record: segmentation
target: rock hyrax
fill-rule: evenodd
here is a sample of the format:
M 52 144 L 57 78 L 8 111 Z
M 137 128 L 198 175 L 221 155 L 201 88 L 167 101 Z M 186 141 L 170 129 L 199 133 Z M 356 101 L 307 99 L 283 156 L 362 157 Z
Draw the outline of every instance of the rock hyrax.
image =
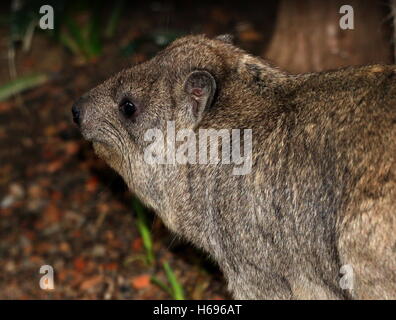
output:
M 336 71 L 291 75 L 280 70 L 234 46 L 227 37 L 212 39 L 199 35 L 179 38 L 150 60 L 122 71 L 84 95 L 73 107 L 73 116 L 86 140 L 92 141 L 95 152 L 122 176 L 131 190 L 148 206 L 155 210 L 169 228 L 209 253 L 223 271 L 234 297 L 240 299 L 301 299 L 396 298 L 396 86 L 395 67 L 382 65 L 344 68 Z M 205 145 L 205 134 L 213 140 Z

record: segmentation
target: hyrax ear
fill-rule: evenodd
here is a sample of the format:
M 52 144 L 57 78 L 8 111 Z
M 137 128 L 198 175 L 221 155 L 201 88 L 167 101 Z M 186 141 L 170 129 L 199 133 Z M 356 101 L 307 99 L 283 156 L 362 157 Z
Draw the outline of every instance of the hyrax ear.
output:
M 213 76 L 209 72 L 201 70 L 191 72 L 189 75 L 188 75 L 184 85 L 184 90 L 188 97 L 188 109 L 187 111 L 190 115 L 194 123 L 198 123 L 202 118 L 204 111 L 211 105 L 216 89 L 216 82 Z
M 234 40 L 234 36 L 230 34 L 224 34 L 217 36 L 215 39 L 231 44 L 233 44 Z

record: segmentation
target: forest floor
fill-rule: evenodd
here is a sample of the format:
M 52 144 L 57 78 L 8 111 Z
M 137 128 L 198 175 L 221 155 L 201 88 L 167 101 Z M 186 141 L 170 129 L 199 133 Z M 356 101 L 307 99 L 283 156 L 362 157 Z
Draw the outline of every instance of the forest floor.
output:
M 154 245 L 155 262 L 150 266 L 144 261 L 145 251 L 132 208 L 132 196 L 120 178 L 103 162 L 96 157 L 89 143 L 84 142 L 78 130 L 71 121 L 70 109 L 73 102 L 82 94 L 122 68 L 146 60 L 161 48 L 149 41 L 138 47 L 132 46 L 132 52 L 126 55 L 119 53 L 145 34 L 150 34 L 172 17 L 167 24 L 186 33 L 198 31 L 211 35 L 225 31 L 237 24 L 235 17 L 239 12 L 231 13 L 224 8 L 207 6 L 195 11 L 182 10 L 183 14 L 176 14 L 175 8 L 168 9 L 166 16 L 158 9 L 142 8 L 123 16 L 115 39 L 106 42 L 101 56 L 84 62 L 42 32 L 35 33 L 30 51 L 17 50 L 15 64 L 19 76 L 39 71 L 51 74 L 51 80 L 43 85 L 0 103 L 0 299 L 171 299 L 170 294 L 150 281 L 152 275 L 167 283 L 162 263 L 168 262 L 182 285 L 187 299 L 228 299 L 224 280 L 218 269 L 209 260 L 206 255 L 174 237 L 153 213 L 148 213 Z M 55 273 L 55 290 L 41 290 L 39 284 L 41 275 L 38 271 L 42 265 L 52 265 Z M 4 58 L 5 51 L 3 46 L 0 64 L 0 85 L 9 82 L 9 60 Z M 249 44 L 260 38 L 259 34 L 250 29 L 249 23 L 240 29 Z M 7 43 L 7 29 L 0 30 L 2 44 Z

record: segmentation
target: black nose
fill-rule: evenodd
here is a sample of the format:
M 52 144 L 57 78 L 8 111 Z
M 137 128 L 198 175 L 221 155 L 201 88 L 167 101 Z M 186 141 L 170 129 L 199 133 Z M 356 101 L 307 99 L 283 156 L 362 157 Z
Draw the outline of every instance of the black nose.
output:
M 80 116 L 81 112 L 79 107 L 78 104 L 79 103 L 75 103 L 72 107 L 72 114 L 73 120 L 75 124 L 80 125 Z

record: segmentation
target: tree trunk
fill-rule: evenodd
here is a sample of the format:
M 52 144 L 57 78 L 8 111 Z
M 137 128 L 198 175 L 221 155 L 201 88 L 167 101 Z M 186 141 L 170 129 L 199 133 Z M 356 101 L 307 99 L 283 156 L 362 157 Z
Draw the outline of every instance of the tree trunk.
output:
M 326 70 L 351 65 L 361 65 L 375 63 L 393 63 L 393 45 L 391 8 L 390 4 L 383 1 L 363 0 L 350 0 L 346 2 L 342 0 L 327 1 L 309 0 L 280 0 L 272 38 L 262 55 L 284 69 L 294 73 Z M 354 10 L 354 30 L 341 30 L 339 23 L 340 19 L 344 14 L 339 14 L 340 8 L 344 3 L 352 6 Z

